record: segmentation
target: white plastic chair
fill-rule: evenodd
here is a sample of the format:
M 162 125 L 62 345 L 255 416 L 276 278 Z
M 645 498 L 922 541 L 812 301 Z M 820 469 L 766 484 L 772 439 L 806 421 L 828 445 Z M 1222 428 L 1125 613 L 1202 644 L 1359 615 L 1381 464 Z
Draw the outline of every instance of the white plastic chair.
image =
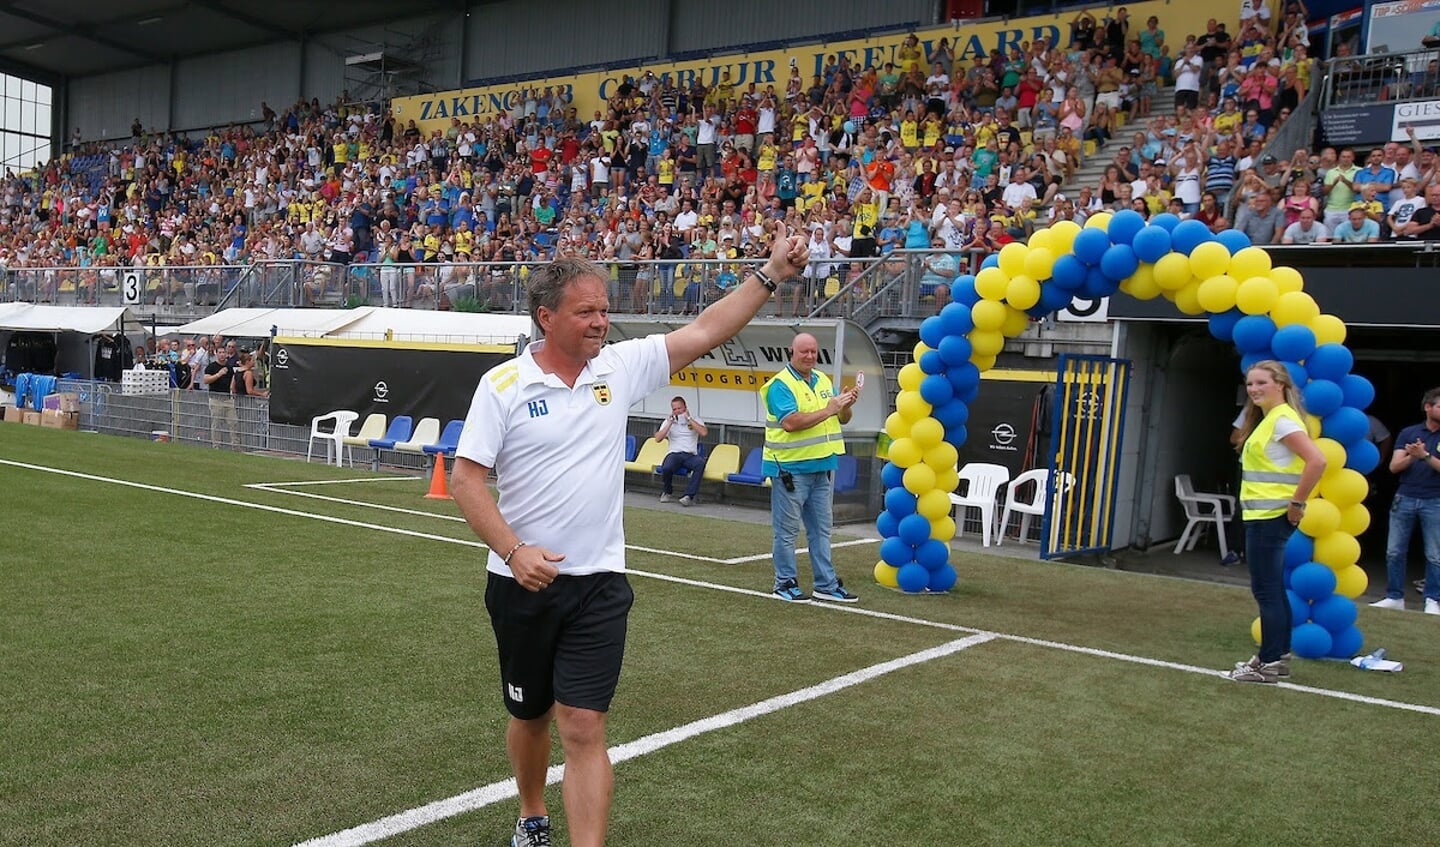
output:
M 319 439 L 325 443 L 327 464 L 331 463 L 333 454 L 333 461 L 338 467 L 341 463 L 341 449 L 345 438 L 349 435 L 351 426 L 359 417 L 358 413 L 346 410 L 338 410 L 330 413 L 312 418 L 306 461 L 309 462 L 313 451 L 314 442 Z M 331 424 L 327 429 L 326 424 Z
M 995 521 L 996 494 L 1010 478 L 1009 469 L 1002 465 L 987 463 L 969 463 L 959 470 L 959 485 L 956 492 L 950 494 L 951 502 L 956 508 L 957 538 L 963 527 L 965 508 L 974 507 L 980 509 L 983 546 L 990 547 L 992 531 Z M 966 492 L 962 495 L 958 492 L 962 489 Z
M 1049 478 L 1049 470 L 1041 468 L 1024 472 L 1004 486 L 1003 506 L 996 546 L 1001 546 L 1013 512 L 1021 515 L 1018 542 L 1023 543 L 1027 540 L 1030 521 L 1033 516 L 1042 516 L 1045 512 L 1045 494 Z M 1067 472 L 1060 472 L 1055 493 L 1057 499 L 1068 492 L 1074 486 L 1074 476 Z M 1032 492 L 1027 500 L 1018 498 L 1016 492 L 1029 483 L 1033 483 Z
M 350 461 L 353 468 L 353 448 L 357 446 L 368 448 L 370 440 L 382 437 L 386 430 L 388 419 L 384 413 L 371 413 L 366 418 L 357 433 L 342 440 L 346 450 L 346 454 Z
M 1233 518 L 1237 502 L 1233 496 L 1216 493 L 1196 492 L 1189 474 L 1180 474 L 1175 476 L 1175 490 L 1177 499 L 1181 502 L 1188 522 L 1173 551 L 1176 555 L 1184 550 L 1192 550 L 1210 524 L 1214 525 L 1222 559 L 1229 554 L 1225 531 L 1225 523 Z

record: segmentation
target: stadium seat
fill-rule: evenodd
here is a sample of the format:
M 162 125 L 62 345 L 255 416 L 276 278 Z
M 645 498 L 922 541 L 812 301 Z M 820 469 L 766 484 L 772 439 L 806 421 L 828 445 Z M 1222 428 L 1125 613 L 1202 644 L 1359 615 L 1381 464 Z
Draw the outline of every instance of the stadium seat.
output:
M 963 495 L 958 491 L 950 494 L 950 499 L 956 510 L 957 537 L 963 528 L 965 510 L 972 507 L 980 509 L 983 547 L 991 546 L 992 529 L 995 522 L 996 496 L 1001 486 L 1010 480 L 1010 470 L 1003 465 L 976 462 L 967 464 L 959 471 L 960 487 L 966 491 Z
M 762 475 L 763 447 L 755 447 L 748 453 L 742 466 L 738 472 L 727 474 L 726 482 L 750 485 L 764 485 L 767 479 Z
M 630 462 L 635 459 L 638 451 L 638 441 L 635 435 L 627 435 L 625 439 L 625 448 L 624 457 L 626 462 Z
M 740 452 L 738 446 L 730 444 L 720 444 L 715 446 L 711 452 L 702 475 L 703 479 L 724 483 L 729 475 L 738 472 L 740 468 Z
M 346 437 L 342 440 L 353 468 L 353 447 L 367 447 L 372 439 L 379 438 L 385 433 L 388 417 L 382 413 L 372 413 L 366 417 L 359 430 L 355 435 Z
M 333 463 L 339 467 L 342 462 L 342 448 L 345 440 L 349 435 L 352 424 L 360 417 L 358 413 L 346 410 L 338 410 L 327 414 L 312 417 L 306 461 L 310 461 L 315 440 L 320 440 L 325 443 L 326 455 L 326 463 L 331 464 L 333 454 Z
M 855 489 L 858 485 L 858 462 L 854 456 L 846 454 L 839 456 L 839 462 L 834 479 L 833 492 L 837 494 Z
M 439 438 L 440 427 L 439 420 L 433 417 L 426 417 L 421 419 L 408 439 L 395 445 L 394 449 L 398 452 L 414 454 L 423 454 L 424 448 L 437 442 Z
M 393 419 L 383 437 L 376 439 L 371 439 L 368 444 L 374 451 L 372 462 L 372 470 L 379 472 L 380 456 L 381 450 L 393 450 L 398 443 L 408 440 L 412 431 L 412 417 L 402 415 Z
M 635 471 L 647 474 L 652 474 L 655 468 L 663 461 L 667 451 L 665 445 L 652 438 L 647 438 L 640 448 L 636 457 L 633 461 L 627 461 L 624 468 L 628 471 Z
M 458 442 L 464 426 L 464 420 L 450 420 L 445 427 L 437 442 L 423 446 L 422 450 L 427 454 L 434 455 L 441 454 L 453 457 L 458 446 Z

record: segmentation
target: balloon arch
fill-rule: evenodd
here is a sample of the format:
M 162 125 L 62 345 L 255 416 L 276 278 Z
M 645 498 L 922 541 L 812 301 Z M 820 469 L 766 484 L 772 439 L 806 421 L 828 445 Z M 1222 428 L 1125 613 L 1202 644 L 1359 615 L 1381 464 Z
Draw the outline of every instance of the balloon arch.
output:
M 1011 243 L 985 260 L 977 274 L 957 277 L 952 286 L 953 302 L 922 323 L 913 361 L 900 370 L 896 410 L 888 418 L 889 460 L 883 468 L 884 508 L 876 523 L 883 540 L 874 576 L 879 584 L 909 593 L 947 592 L 957 580 L 948 545 L 956 533 L 949 495 L 958 485 L 958 447 L 966 442 L 969 406 L 979 393 L 982 372 L 993 367 L 1007 337 L 1019 336 L 1030 322 L 1082 298 L 1096 299 L 1121 291 L 1141 300 L 1164 296 L 1186 315 L 1207 315 L 1210 333 L 1240 350 L 1242 373 L 1258 360 L 1281 360 L 1303 393 L 1308 428 L 1327 460 L 1327 470 L 1285 552 L 1286 585 L 1295 624 L 1291 647 L 1298 657 L 1352 657 L 1362 648 L 1355 601 L 1368 587 L 1357 538 L 1371 523 L 1363 501 L 1369 487 L 1365 477 L 1381 460 L 1364 411 L 1374 399 L 1374 388 L 1366 378 L 1350 373 L 1354 357 L 1344 345 L 1346 327 L 1338 317 L 1322 313 L 1294 268 L 1272 267 L 1269 255 L 1235 229 L 1213 234 L 1205 224 L 1163 213 L 1146 220 L 1127 210 L 1091 216 L 1083 228 L 1065 220 L 1032 235 L 1028 244 Z M 1259 639 L 1258 617 L 1251 633 Z

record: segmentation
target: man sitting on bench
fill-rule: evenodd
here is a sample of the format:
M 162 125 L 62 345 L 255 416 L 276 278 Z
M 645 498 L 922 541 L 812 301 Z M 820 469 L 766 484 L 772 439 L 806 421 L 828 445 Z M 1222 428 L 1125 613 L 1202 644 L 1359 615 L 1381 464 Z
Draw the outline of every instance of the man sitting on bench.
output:
M 706 461 L 698 453 L 699 439 L 708 435 L 708 428 L 697 416 L 690 414 L 685 399 L 678 396 L 671 400 L 671 413 L 660 426 L 654 437 L 656 441 L 669 441 L 669 451 L 661 466 L 662 484 L 661 503 L 671 502 L 673 477 L 681 469 L 688 471 L 687 490 L 679 501 L 682 506 L 692 506 L 697 495 Z

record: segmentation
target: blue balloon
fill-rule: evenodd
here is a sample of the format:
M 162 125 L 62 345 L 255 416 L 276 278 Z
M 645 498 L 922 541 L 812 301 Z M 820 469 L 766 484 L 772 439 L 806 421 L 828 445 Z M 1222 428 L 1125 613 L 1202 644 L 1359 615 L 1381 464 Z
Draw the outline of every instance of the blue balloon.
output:
M 1074 297 L 1073 289 L 1067 289 L 1055 283 L 1052 278 L 1052 281 L 1042 286 L 1040 300 L 1035 308 L 1040 311 L 1040 317 L 1066 307 L 1073 301 Z
M 948 375 L 958 392 L 978 386 L 980 379 L 980 371 L 974 363 L 967 361 L 953 367 L 949 370 Z
M 903 568 L 913 565 L 915 552 L 913 547 L 897 536 L 885 539 L 880 548 L 880 559 L 892 567 Z
M 1345 446 L 1348 452 L 1352 446 L 1365 440 L 1370 428 L 1369 421 L 1365 413 L 1351 407 L 1342 406 L 1331 414 L 1322 418 L 1321 429 L 1322 436 L 1332 438 Z
M 897 582 L 901 590 L 908 593 L 921 593 L 928 587 L 930 572 L 922 566 L 913 562 L 901 566 L 897 578 Z
M 947 370 L 958 368 L 968 363 L 973 351 L 971 343 L 962 333 L 948 336 L 941 341 L 937 353 L 946 366 Z
M 1150 217 L 1149 226 L 1161 228 L 1168 233 L 1172 233 L 1181 221 L 1179 217 L 1171 213 L 1165 212 Z
M 1212 336 L 1222 341 L 1233 342 L 1233 333 L 1237 323 L 1246 315 L 1237 308 L 1233 308 L 1227 312 L 1211 315 L 1208 320 L 1209 331 Z
M 1313 602 L 1310 612 L 1310 619 L 1332 633 L 1338 633 L 1352 626 L 1358 618 L 1358 610 L 1353 600 L 1338 594 L 1333 594 Z
M 1304 363 L 1313 379 L 1325 379 L 1340 383 L 1353 367 L 1353 354 L 1341 344 L 1333 343 L 1318 346 Z
M 1286 594 L 1291 610 L 1292 622 L 1304 622 L 1310 618 L 1310 605 L 1298 594 L 1292 589 L 1286 588 Z
M 1242 374 L 1246 374 L 1252 368 L 1260 362 L 1275 359 L 1273 352 L 1268 349 L 1255 353 L 1248 353 L 1241 357 L 1240 370 Z
M 1327 379 L 1311 379 L 1302 391 L 1305 406 L 1307 411 L 1323 418 L 1338 410 L 1343 404 L 1343 396 L 1341 388 L 1338 384 Z
M 1366 439 L 1346 445 L 1347 455 L 1345 467 L 1366 475 L 1374 471 L 1382 459 L 1378 446 Z
M 1224 245 L 1232 256 L 1240 251 L 1252 245 L 1247 235 L 1242 231 L 1234 229 L 1228 229 L 1214 235 L 1214 240 Z
M 1324 565 L 1313 562 L 1309 562 L 1294 569 L 1290 576 L 1291 587 L 1300 597 L 1308 601 L 1314 601 L 1333 594 L 1337 583 L 1334 571 Z
M 929 347 L 936 348 L 946 335 L 946 329 L 939 315 L 931 315 L 922 321 L 919 328 L 919 336 L 921 341 Z
M 946 565 L 949 557 L 949 548 L 945 543 L 934 539 L 929 539 L 924 541 L 916 548 L 915 561 L 932 572 Z
M 1314 543 L 1313 539 L 1301 532 L 1292 532 L 1287 542 L 1284 551 L 1284 564 L 1287 569 L 1292 569 L 1313 560 L 1314 552 Z
M 917 497 L 901 486 L 891 487 L 886 493 L 885 498 L 886 510 L 894 515 L 897 521 L 917 512 Z
M 972 306 L 982 299 L 976 290 L 974 277 L 969 275 L 962 277 L 957 277 L 953 282 L 951 288 L 952 302 L 968 307 Z
M 903 484 L 903 479 L 904 469 L 896 465 L 892 462 L 887 461 L 882 468 L 881 475 L 881 479 L 884 486 L 887 490 L 901 487 Z
M 913 514 L 905 517 L 899 522 L 897 535 L 904 543 L 917 548 L 929 539 L 931 532 L 931 526 L 929 521 L 925 516 L 918 514 Z
M 999 261 L 998 252 L 996 253 L 992 253 L 982 260 L 981 269 L 999 266 Z
M 898 531 L 899 523 L 891 513 L 887 511 L 882 511 L 876 519 L 876 527 L 883 540 L 898 537 Z
M 1116 244 L 1106 250 L 1100 261 L 1100 269 L 1107 277 L 1118 282 L 1122 281 L 1135 273 L 1139 265 L 1139 260 L 1129 244 Z M 1138 218 L 1138 214 L 1131 212 Z
M 961 389 L 957 387 L 956 399 L 968 405 L 972 404 L 978 396 L 979 390 L 978 380 L 977 382 Z
M 1115 244 L 1131 244 L 1135 236 L 1146 227 L 1146 221 L 1140 214 L 1130 209 L 1124 209 L 1113 214 L 1107 228 L 1108 237 Z
M 949 335 L 967 335 L 974 327 L 970 307 L 957 301 L 945 306 L 940 313 L 939 317 L 945 332 Z
M 952 589 L 958 578 L 955 569 L 948 564 L 934 571 L 930 572 L 928 586 L 928 591 L 939 593 L 947 592 Z
M 1098 265 L 1106 250 L 1111 246 L 1109 238 L 1105 232 L 1096 228 L 1087 228 L 1078 233 L 1074 240 L 1071 251 L 1074 256 L 1088 266 Z
M 1232 338 L 1238 350 L 1243 353 L 1256 353 L 1269 350 L 1272 338 L 1276 331 L 1275 323 L 1269 317 L 1262 315 L 1246 315 L 1238 320 L 1234 327 Z
M 1192 219 L 1183 221 L 1176 225 L 1171 232 L 1171 242 L 1172 250 L 1188 255 L 1200 244 L 1213 240 L 1213 236 L 1207 225 L 1197 220 Z
M 1291 635 L 1291 644 L 1292 652 L 1298 657 L 1308 659 L 1315 659 L 1327 656 L 1333 647 L 1333 641 L 1329 632 L 1319 625 L 1312 623 L 1304 623 L 1294 628 Z
M 1364 643 L 1363 633 L 1357 627 L 1353 625 L 1337 633 L 1332 633 L 1332 647 L 1327 655 L 1332 658 L 1348 659 L 1361 653 Z
M 1043 319 L 1048 315 L 1055 310 L 1051 308 L 1047 308 L 1043 302 L 1043 296 L 1042 300 L 1035 305 L 1025 310 L 1025 314 L 1033 320 L 1038 321 Z
M 922 371 L 928 375 L 942 375 L 947 366 L 940 353 L 936 350 L 929 350 L 924 353 L 917 362 Z M 943 346 L 944 340 L 941 341 Z
M 1281 363 L 1290 375 L 1291 381 L 1295 386 L 1302 388 L 1308 384 L 1309 380 L 1308 373 L 1304 367 L 1297 363 L 1289 361 L 1282 361 Z
M 1052 268 L 1051 278 L 1048 284 L 1042 287 L 1042 299 L 1045 295 L 1045 290 L 1053 286 L 1063 290 L 1072 292 L 1080 288 L 1086 279 L 1087 269 L 1083 263 L 1073 255 L 1066 254 L 1056 258 Z
M 1363 410 L 1368 409 L 1375 399 L 1375 389 L 1373 383 L 1365 377 L 1355 374 L 1347 374 L 1340 383 L 1344 399 L 1344 405 Z
M 950 402 L 934 408 L 931 415 L 946 428 L 962 426 L 967 422 L 970 413 L 968 404 L 953 398 Z
M 920 386 L 920 394 L 925 401 L 933 406 L 942 405 L 952 400 L 954 396 L 954 387 L 946 376 L 939 374 L 934 374 L 924 378 Z
M 1282 360 L 1299 362 L 1305 359 L 1313 353 L 1316 347 L 1316 339 L 1314 333 L 1309 327 L 1297 324 L 1283 327 L 1276 330 L 1271 347 Z
M 968 432 L 965 425 L 962 424 L 958 425 L 945 427 L 945 441 L 958 448 L 964 445 L 968 438 Z
M 1095 299 L 1106 297 L 1114 293 L 1119 288 L 1119 281 L 1108 276 L 1098 267 L 1088 270 L 1085 281 L 1076 293 L 1080 296 Z
M 1153 263 L 1158 261 L 1171 251 L 1171 240 L 1169 230 L 1152 224 L 1147 226 L 1134 236 L 1131 245 L 1137 257 L 1142 261 Z

